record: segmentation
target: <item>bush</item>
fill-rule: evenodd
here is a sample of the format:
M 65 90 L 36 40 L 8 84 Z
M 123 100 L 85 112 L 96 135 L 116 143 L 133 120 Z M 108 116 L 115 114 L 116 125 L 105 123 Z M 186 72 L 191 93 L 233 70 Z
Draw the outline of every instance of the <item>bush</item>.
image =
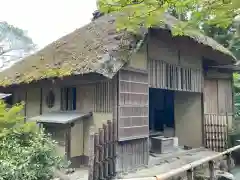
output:
M 54 168 L 59 168 L 64 165 L 63 158 L 56 155 L 56 144 L 48 135 L 44 134 L 43 130 L 38 128 L 35 123 L 24 123 L 24 118 L 20 115 L 23 105 L 21 104 L 17 105 L 9 109 L 8 110 L 3 102 L 0 102 L 0 168 L 0 180 L 47 180 L 53 178 Z

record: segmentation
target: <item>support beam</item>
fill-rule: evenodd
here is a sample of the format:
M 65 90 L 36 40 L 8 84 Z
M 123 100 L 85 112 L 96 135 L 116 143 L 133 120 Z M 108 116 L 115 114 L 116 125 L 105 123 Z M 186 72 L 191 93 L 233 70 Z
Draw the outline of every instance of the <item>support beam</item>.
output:
M 194 173 L 193 169 L 189 169 L 188 171 L 187 169 L 187 180 L 194 180 Z
M 208 179 L 213 180 L 214 180 L 215 176 L 214 165 L 214 161 L 209 161 L 209 174 L 210 178 Z
M 231 154 L 229 153 L 227 154 L 226 155 L 227 167 L 227 171 L 230 172 L 231 170 Z
M 65 136 L 65 151 L 67 159 L 68 160 L 70 160 L 71 156 L 71 125 L 68 125 L 66 129 Z

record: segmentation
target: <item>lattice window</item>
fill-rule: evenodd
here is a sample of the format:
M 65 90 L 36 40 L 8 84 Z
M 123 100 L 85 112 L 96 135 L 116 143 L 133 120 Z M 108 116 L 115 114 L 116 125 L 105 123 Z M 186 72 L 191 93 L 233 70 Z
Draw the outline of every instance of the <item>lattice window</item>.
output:
M 74 87 L 65 87 L 67 88 L 62 88 L 61 91 L 61 110 L 65 111 L 76 110 L 76 98 L 77 100 L 76 93 L 76 88 Z
M 124 70 L 119 71 L 119 101 L 118 134 L 119 140 L 126 140 L 133 139 L 141 137 L 147 137 L 149 129 L 148 124 L 148 76 L 146 73 L 142 73 Z

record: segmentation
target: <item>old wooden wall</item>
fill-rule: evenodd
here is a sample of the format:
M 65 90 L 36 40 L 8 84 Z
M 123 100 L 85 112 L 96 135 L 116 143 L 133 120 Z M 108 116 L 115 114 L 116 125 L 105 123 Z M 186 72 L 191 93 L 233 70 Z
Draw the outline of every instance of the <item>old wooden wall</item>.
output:
M 175 64 L 171 64 L 164 61 L 158 60 L 150 60 L 149 63 L 149 79 L 150 87 L 155 88 L 167 89 L 171 90 L 182 91 L 197 92 L 201 92 L 202 90 L 202 73 L 201 69 L 193 68 L 182 67 L 182 66 Z
M 126 70 L 121 70 L 119 73 L 119 89 L 118 112 L 118 139 L 119 143 L 118 148 L 117 167 L 117 171 L 125 171 L 139 167 L 148 164 L 148 137 L 149 133 L 148 116 L 148 76 L 147 72 L 141 72 Z
M 179 145 L 186 145 L 194 147 L 200 147 L 202 144 L 202 113 L 201 94 L 203 91 L 203 80 L 202 59 L 201 55 L 196 46 L 192 46 L 187 40 L 181 39 L 174 39 L 169 32 L 153 31 L 150 34 L 148 49 L 148 60 L 149 88 L 157 88 L 161 89 L 174 90 L 174 112 L 175 134 L 179 139 Z M 194 128 L 186 128 L 190 126 Z M 188 135 L 192 133 L 192 137 Z M 191 50 L 188 49 L 191 45 Z M 193 134 L 192 130 L 196 132 Z
M 120 141 L 135 139 L 143 138 L 148 137 L 148 130 L 149 132 L 148 123 L 148 77 L 147 73 L 142 73 L 130 71 L 122 70 L 119 73 L 119 114 L 118 133 L 118 137 Z
M 167 89 L 172 90 L 180 91 L 197 92 L 202 92 L 203 87 L 202 84 L 203 79 L 202 68 L 202 62 L 201 57 L 194 47 L 190 52 L 187 45 L 187 43 L 183 46 L 182 42 L 173 39 L 169 33 L 160 31 L 152 31 L 149 41 L 148 50 L 148 60 L 149 86 L 153 88 Z
M 117 162 L 116 167 L 118 172 L 122 172 L 137 168 L 148 164 L 148 133 L 149 129 L 148 122 L 148 76 L 147 65 L 146 46 L 143 46 L 140 50 L 132 56 L 129 62 L 114 78 L 115 83 L 114 88 L 114 99 L 113 104 L 114 108 L 113 113 L 114 119 L 117 119 L 117 135 L 116 139 L 118 140 L 117 153 Z
M 227 148 L 227 137 L 228 131 L 231 127 L 233 118 L 233 101 L 232 96 L 232 78 L 231 74 L 224 73 L 220 73 L 216 71 L 209 71 L 206 75 L 204 82 L 204 125 L 205 137 L 204 135 L 205 145 L 208 147 L 218 151 L 221 151 Z

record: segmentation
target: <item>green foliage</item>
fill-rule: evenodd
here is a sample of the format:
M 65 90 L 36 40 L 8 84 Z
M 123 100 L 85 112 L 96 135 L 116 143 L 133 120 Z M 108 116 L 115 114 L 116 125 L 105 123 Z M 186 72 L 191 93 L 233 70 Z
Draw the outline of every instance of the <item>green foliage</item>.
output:
M 237 18 L 240 13 L 240 0 L 161 0 L 163 1 L 155 0 L 98 0 L 98 7 L 100 11 L 104 13 L 119 12 L 124 14 L 124 16 L 119 17 L 117 22 L 119 29 L 126 29 L 132 31 L 138 29 L 140 25 L 148 28 L 160 24 L 158 23 L 163 23 L 163 13 L 165 12 L 174 11 L 175 15 L 181 20 L 188 19 L 187 23 L 181 29 L 187 28 L 197 27 L 202 23 L 216 26 L 225 28 L 232 24 L 234 21 L 239 24 Z
M 48 180 L 52 178 L 55 168 L 59 168 L 64 165 L 63 158 L 56 155 L 56 144 L 48 135 L 44 134 L 43 130 L 38 128 L 35 123 L 23 123 L 23 117 L 19 114 L 22 109 L 23 105 L 22 103 L 8 109 L 2 101 L 0 104 L 0 127 L 1 125 L 0 134 L 0 180 Z

